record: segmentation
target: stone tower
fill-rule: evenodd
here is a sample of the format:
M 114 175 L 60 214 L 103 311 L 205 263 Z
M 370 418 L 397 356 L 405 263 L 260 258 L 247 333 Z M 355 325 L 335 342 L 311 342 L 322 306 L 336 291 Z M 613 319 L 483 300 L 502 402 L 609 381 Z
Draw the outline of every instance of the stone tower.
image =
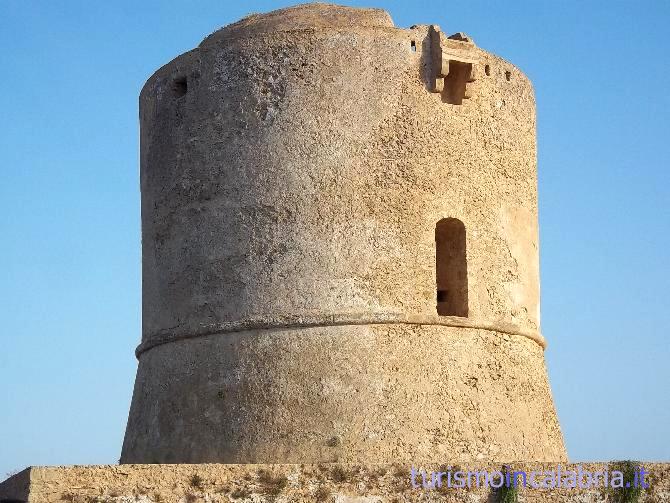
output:
M 540 336 L 535 118 L 534 94 L 530 81 L 513 65 L 479 48 L 463 33 L 448 36 L 432 24 L 399 30 L 383 10 L 309 4 L 246 18 L 207 37 L 197 48 L 178 57 L 151 76 L 140 95 L 143 280 L 143 338 L 137 350 L 139 366 L 121 459 L 122 463 L 189 462 L 262 463 L 518 460 L 565 460 L 566 455 L 544 365 L 545 340 Z

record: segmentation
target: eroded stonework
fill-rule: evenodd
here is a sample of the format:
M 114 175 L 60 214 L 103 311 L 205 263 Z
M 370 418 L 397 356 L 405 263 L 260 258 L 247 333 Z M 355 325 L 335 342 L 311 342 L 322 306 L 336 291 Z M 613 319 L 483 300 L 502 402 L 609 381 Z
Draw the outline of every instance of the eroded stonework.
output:
M 307 464 L 255 465 L 251 464 L 147 465 L 48 467 L 31 467 L 0 484 L 0 500 L 31 503 L 115 503 L 206 502 L 210 503 L 255 502 L 281 503 L 314 502 L 346 503 L 453 502 L 488 503 L 502 499 L 495 489 L 481 482 L 477 484 L 474 474 L 469 487 L 430 486 L 432 473 L 450 471 L 493 474 L 501 469 L 500 464 L 478 463 L 473 466 L 448 464 L 413 466 L 415 475 L 412 480 L 412 466 L 399 464 Z M 558 469 L 555 463 L 515 463 L 510 468 L 511 473 L 522 471 L 528 474 L 527 485 L 518 487 L 519 501 L 538 503 L 595 503 L 632 500 L 623 498 L 622 491 L 595 484 L 586 485 L 586 476 L 581 478 L 582 487 L 563 486 L 550 489 L 541 486 L 547 479 L 538 475 L 536 485 L 529 484 L 531 472 L 544 475 Z M 645 483 L 650 486 L 641 492 L 639 503 L 666 503 L 670 501 L 670 464 L 644 463 Z M 562 473 L 569 471 L 594 473 L 622 469 L 622 463 L 585 463 L 561 466 Z M 427 474 L 428 487 L 424 487 L 421 472 Z
M 399 29 L 382 10 L 310 4 L 246 18 L 207 37 L 197 48 L 176 58 L 149 78 L 140 95 L 143 276 L 143 340 L 137 351 L 139 366 L 121 461 L 125 463 L 277 463 L 508 460 L 564 460 L 566 456 L 546 374 L 539 315 L 539 278 L 534 97 L 531 83 L 515 66 L 478 48 L 464 33 L 449 37 L 434 25 Z

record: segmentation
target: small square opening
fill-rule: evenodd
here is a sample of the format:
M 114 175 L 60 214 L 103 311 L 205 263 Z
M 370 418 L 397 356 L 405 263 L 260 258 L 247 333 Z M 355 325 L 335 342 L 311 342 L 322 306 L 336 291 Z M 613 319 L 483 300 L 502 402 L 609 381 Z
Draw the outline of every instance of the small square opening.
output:
M 174 79 L 173 81 L 172 88 L 174 95 L 178 98 L 183 96 L 187 93 L 188 89 L 188 84 L 186 76 L 182 76 Z

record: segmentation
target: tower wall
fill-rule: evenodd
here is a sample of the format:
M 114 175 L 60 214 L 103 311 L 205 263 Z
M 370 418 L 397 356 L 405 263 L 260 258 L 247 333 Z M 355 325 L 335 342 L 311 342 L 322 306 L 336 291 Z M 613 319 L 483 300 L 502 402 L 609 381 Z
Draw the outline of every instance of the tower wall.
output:
M 143 339 L 138 349 L 139 367 L 121 462 L 252 462 L 389 461 L 407 459 L 565 459 L 565 453 L 547 381 L 540 331 L 534 100 L 531 84 L 515 67 L 465 41 L 448 39 L 433 26 L 396 29 L 385 12 L 313 4 L 248 18 L 211 35 L 196 49 L 177 58 L 150 77 L 140 96 L 143 265 Z M 440 248 L 440 222 L 456 222 L 462 237 Z M 450 265 L 439 272 L 441 252 Z

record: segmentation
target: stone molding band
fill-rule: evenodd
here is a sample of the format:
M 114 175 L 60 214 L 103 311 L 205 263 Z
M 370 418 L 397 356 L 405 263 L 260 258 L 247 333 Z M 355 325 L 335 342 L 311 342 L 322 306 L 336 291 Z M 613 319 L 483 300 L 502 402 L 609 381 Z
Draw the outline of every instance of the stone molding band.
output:
M 154 347 L 177 341 L 218 334 L 230 333 L 254 330 L 263 330 L 353 325 L 404 324 L 413 325 L 428 325 L 480 329 L 525 337 L 534 341 L 545 350 L 547 344 L 543 336 L 536 330 L 524 328 L 514 324 L 502 322 L 488 322 L 453 316 L 409 315 L 390 313 L 364 314 L 362 315 L 350 314 L 294 316 L 260 317 L 206 325 L 201 326 L 198 330 L 183 334 L 165 331 L 150 336 L 137 347 L 135 352 L 137 359 L 143 353 Z

